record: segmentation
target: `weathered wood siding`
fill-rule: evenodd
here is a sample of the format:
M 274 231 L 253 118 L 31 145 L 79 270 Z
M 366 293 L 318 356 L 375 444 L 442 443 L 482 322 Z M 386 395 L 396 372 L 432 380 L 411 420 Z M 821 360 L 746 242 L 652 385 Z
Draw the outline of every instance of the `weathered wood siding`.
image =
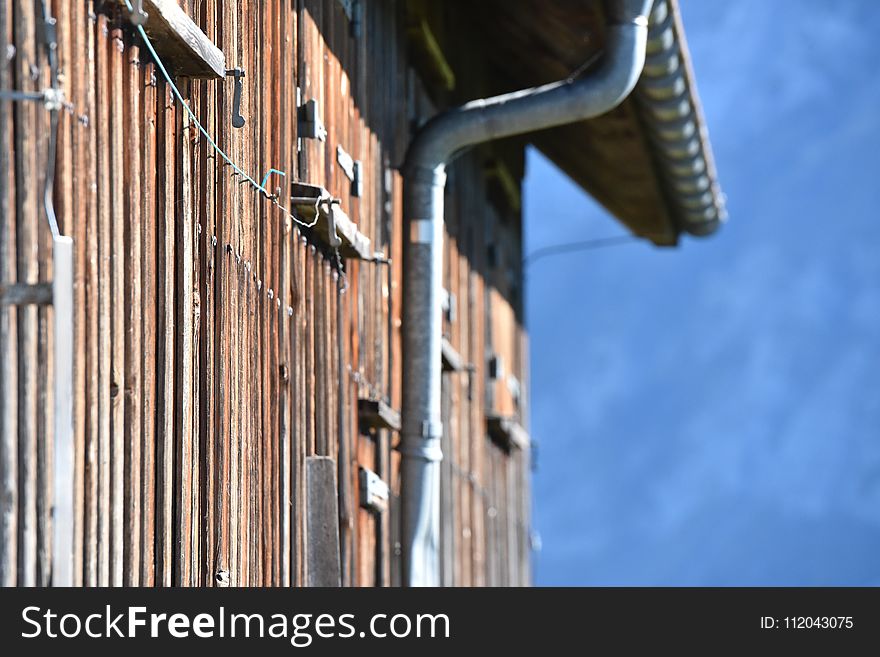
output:
M 402 2 L 364 2 L 361 36 L 351 37 L 349 21 L 337 0 L 180 0 L 185 11 L 225 53 L 227 66 L 245 68 L 242 129 L 231 128 L 232 81 L 176 80 L 188 104 L 222 150 L 257 181 L 272 167 L 286 172 L 267 183 L 286 207 L 292 180 L 325 186 L 389 264 L 346 259 L 339 268 L 334 253 L 234 173 L 193 125 L 115 2 L 55 0 L 62 82 L 69 105 L 61 111 L 54 196 L 62 232 L 75 239 L 75 491 L 51 491 L 51 306 L 0 305 L 0 582 L 7 586 L 51 583 L 51 509 L 54 494 L 74 495 L 75 583 L 86 585 L 303 585 L 309 583 L 307 509 L 327 501 L 308 498 L 306 459 L 329 456 L 337 465 L 341 584 L 390 585 L 399 582 L 397 435 L 388 430 L 362 430 L 357 417 L 358 398 L 383 399 L 399 410 L 402 211 L 401 162 L 414 126 L 435 112 L 416 73 L 408 66 Z M 486 414 L 515 415 L 525 425 L 526 337 L 521 323 L 520 212 L 491 203 L 480 150 L 454 164 L 448 191 L 447 289 L 457 302 L 443 330 L 468 367 L 444 375 L 443 582 L 449 585 L 517 585 L 529 582 L 528 451 L 497 446 L 486 434 Z M 0 283 L 51 281 L 51 242 L 40 199 L 49 116 L 39 103 L 0 103 Z M 0 12 L 0 53 L 14 45 L 14 56 L 0 63 L 0 88 L 41 89 L 49 85 L 46 61 L 37 39 L 34 2 L 10 0 Z M 381 514 L 360 507 L 358 467 L 374 470 L 391 485 L 391 505 Z M 297 138 L 297 86 L 304 100 L 315 98 L 328 133 L 326 142 Z M 335 159 L 338 145 L 364 164 L 364 193 L 357 198 Z M 493 354 L 523 386 L 518 399 L 486 369 Z

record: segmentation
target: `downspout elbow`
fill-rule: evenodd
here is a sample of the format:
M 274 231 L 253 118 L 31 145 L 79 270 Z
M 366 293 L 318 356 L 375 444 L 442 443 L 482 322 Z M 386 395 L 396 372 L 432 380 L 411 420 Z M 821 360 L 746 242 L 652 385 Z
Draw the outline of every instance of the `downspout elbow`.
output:
M 408 149 L 403 169 L 405 175 L 433 172 L 442 173 L 450 162 L 467 147 L 502 138 L 568 124 L 602 115 L 614 109 L 631 94 L 644 67 L 649 15 L 654 0 L 616 0 L 609 5 L 606 44 L 600 65 L 586 77 L 569 79 L 489 98 L 478 99 L 436 115 L 421 128 Z

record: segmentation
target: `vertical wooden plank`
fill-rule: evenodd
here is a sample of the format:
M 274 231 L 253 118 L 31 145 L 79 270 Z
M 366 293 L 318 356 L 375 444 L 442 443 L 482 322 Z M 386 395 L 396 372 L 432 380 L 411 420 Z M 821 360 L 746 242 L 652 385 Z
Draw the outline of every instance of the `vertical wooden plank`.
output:
M 304 293 L 305 303 L 304 324 L 305 332 L 304 341 L 304 388 L 302 392 L 305 405 L 305 430 L 306 454 L 310 456 L 317 453 L 316 448 L 315 425 L 317 390 L 315 376 L 315 326 L 314 322 L 315 312 L 315 269 L 314 265 L 315 247 L 309 244 L 304 251 L 305 289 Z
M 259 467 L 253 468 L 251 533 L 253 545 L 251 581 L 258 585 L 266 585 L 272 569 L 272 554 L 274 527 L 271 498 L 274 482 L 271 472 L 274 431 L 273 419 L 276 399 L 273 394 L 274 374 L 274 357 L 275 311 L 278 291 L 274 258 L 275 237 L 268 208 L 259 195 L 253 194 L 255 199 L 253 221 L 253 240 L 252 253 L 265 278 L 266 294 L 259 295 L 256 309 L 258 314 L 249 328 L 259 337 L 251 340 L 251 349 L 259 354 L 251 361 L 260 363 L 254 376 L 252 394 L 260 401 L 254 404 L 254 412 L 251 417 L 256 429 L 251 436 L 255 443 L 252 458 Z M 251 13 L 248 27 L 249 45 L 248 53 L 255 76 L 255 86 L 250 105 L 253 117 L 249 154 L 253 170 L 259 174 L 276 164 L 271 149 L 274 98 L 268 95 L 266 86 L 273 84 L 264 75 L 268 57 L 272 56 L 271 35 L 265 27 L 266 2 L 260 2 Z
M 462 487 L 459 506 L 462 519 L 461 561 L 462 577 L 462 585 L 472 586 L 474 581 L 472 556 L 473 552 L 473 524 L 472 517 L 474 492 L 472 482 L 471 442 L 476 438 L 469 431 L 472 402 L 472 389 L 473 373 L 468 370 L 462 383 L 466 390 L 461 395 L 462 400 L 458 422 L 461 434 L 461 443 L 459 447 L 459 457 L 465 478 Z M 473 310 L 469 303 L 463 303 L 468 298 L 469 278 L 469 265 L 467 252 L 470 247 L 470 239 L 465 238 L 457 265 L 458 287 L 458 297 L 462 302 L 459 307 L 459 331 L 460 353 L 464 354 L 468 362 L 473 362 L 468 328 L 470 321 L 470 314 Z
M 201 198 L 198 211 L 203 231 L 200 256 L 201 308 L 201 325 L 199 345 L 200 376 L 199 387 L 200 489 L 201 520 L 200 525 L 201 579 L 204 586 L 214 583 L 214 559 L 217 545 L 215 507 L 213 502 L 217 494 L 215 487 L 216 453 L 215 415 L 217 411 L 217 384 L 215 354 L 215 306 L 217 282 L 216 275 L 216 241 L 217 229 L 213 213 L 216 203 L 215 196 L 217 183 L 216 170 L 221 164 L 218 157 L 204 138 L 199 137 L 199 162 Z M 200 96 L 200 115 L 209 134 L 216 134 L 215 118 L 216 100 L 215 85 L 206 84 Z M 215 9 L 212 0 L 206 0 L 202 5 L 201 19 L 204 31 L 212 41 L 216 41 Z
M 52 582 L 53 535 L 51 520 L 54 497 L 54 423 L 55 344 L 54 335 L 55 331 L 54 312 L 50 306 L 42 306 L 37 309 L 37 380 L 36 384 L 37 406 L 36 429 L 36 586 L 49 586 Z M 53 256 L 54 252 L 52 234 L 48 228 L 46 214 L 41 202 L 38 207 L 38 276 L 40 281 L 54 281 Z M 47 115 L 44 111 L 38 119 L 47 140 L 50 126 Z M 46 162 L 46 150 L 42 150 L 41 161 L 47 166 L 55 167 L 55 162 Z M 67 281 L 59 281 L 60 289 L 66 291 Z M 65 253 L 61 258 L 64 265 L 68 264 Z M 70 246 L 64 243 L 59 250 L 65 250 Z M 69 322 L 62 330 L 69 331 Z
M 218 289 L 217 317 L 218 329 L 216 336 L 218 359 L 218 408 L 219 416 L 217 424 L 218 438 L 218 452 L 216 472 L 216 486 L 215 517 L 217 521 L 217 539 L 214 580 L 219 584 L 229 583 L 231 570 L 231 543 L 230 534 L 232 497 L 231 482 L 231 407 L 233 402 L 231 377 L 232 361 L 231 347 L 232 305 L 230 295 L 233 280 L 229 250 L 222 247 L 224 241 L 219 241 L 215 250 L 219 269 L 220 285 Z M 224 206 L 226 197 L 222 193 L 218 197 L 218 210 Z M 218 224 L 222 215 L 218 213 Z
M 279 259 L 279 297 L 281 301 L 277 341 L 279 365 L 279 384 L 278 405 L 279 409 L 278 446 L 278 477 L 280 481 L 278 501 L 278 567 L 276 585 L 290 586 L 291 552 L 290 506 L 291 494 L 291 416 L 290 407 L 291 373 L 290 333 L 293 320 L 288 311 L 292 311 L 290 281 L 292 276 L 290 251 L 292 219 L 276 212 L 278 227 Z M 290 68 L 290 51 L 287 43 L 290 9 L 279 2 L 273 2 L 273 19 L 274 45 L 278 53 L 269 74 L 273 80 L 276 116 L 280 117 L 275 153 L 281 168 L 293 174 L 289 154 L 289 101 L 291 90 L 287 73 Z M 280 182 L 282 190 L 287 189 L 286 181 Z
M 189 503 L 190 509 L 189 533 L 186 538 L 189 545 L 189 585 L 201 587 L 203 580 L 201 544 L 202 522 L 201 474 L 202 470 L 201 397 L 201 343 L 203 294 L 202 289 L 202 261 L 205 238 L 201 210 L 204 203 L 204 189 L 202 184 L 200 160 L 201 150 L 207 145 L 194 124 L 187 130 L 190 153 L 187 170 L 190 177 L 191 197 L 190 203 L 192 252 L 191 275 L 192 330 L 190 362 L 192 370 L 191 377 L 191 416 L 189 420 L 191 428 L 191 486 Z M 191 106 L 200 108 L 205 85 L 197 83 L 191 86 L 192 99 Z
M 320 330 L 319 352 L 317 356 L 320 367 L 318 374 L 320 381 L 319 389 L 322 402 L 320 412 L 322 447 L 322 453 L 337 459 L 338 455 L 334 448 L 335 444 L 331 419 L 331 408 L 333 404 L 333 376 L 331 356 L 332 332 L 330 322 L 330 315 L 331 311 L 329 289 L 331 276 L 329 266 L 325 258 L 321 256 L 318 260 L 318 266 L 317 279 L 320 285 L 318 300 L 320 313 L 318 323 Z
M 296 274 L 297 296 L 295 301 L 296 323 L 296 335 L 294 347 L 296 371 L 294 402 L 296 414 L 295 448 L 297 457 L 295 464 L 295 502 L 294 506 L 295 532 L 294 540 L 296 563 L 296 574 L 294 585 L 305 586 L 307 561 L 305 555 L 305 546 L 307 539 L 305 518 L 306 504 L 305 462 L 309 451 L 308 423 L 309 393 L 307 380 L 308 374 L 306 352 L 307 338 L 306 327 L 308 302 L 307 247 L 305 238 L 298 229 L 294 233 L 296 260 Z
M 256 299 L 249 275 L 245 268 L 245 259 L 249 261 L 258 253 L 260 236 L 258 218 L 260 214 L 258 198 L 248 182 L 239 187 L 244 211 L 241 216 L 238 249 L 242 299 L 240 338 L 240 359 L 242 394 L 240 470 L 245 505 L 241 517 L 240 545 L 241 555 L 241 585 L 252 585 L 255 580 L 258 549 L 254 549 L 253 528 L 254 512 L 259 509 L 259 485 L 255 475 L 259 468 L 260 454 L 259 446 L 261 437 L 252 432 L 256 408 L 253 402 L 254 387 L 257 383 L 260 364 L 254 361 L 253 352 L 256 329 Z M 260 122 L 259 115 L 254 112 L 254 99 L 258 96 L 261 83 L 258 69 L 253 60 L 253 33 L 255 21 L 259 14 L 259 3 L 255 6 L 248 0 L 242 0 L 240 32 L 241 38 L 241 60 L 245 69 L 251 71 L 254 77 L 256 92 L 249 94 L 245 102 L 250 119 L 241 133 L 239 154 L 244 170 L 259 175 L 255 153 Z M 267 289 L 271 285 L 267 279 L 265 283 Z
M 17 338 L 17 315 L 15 306 L 0 304 L 0 586 L 7 587 L 17 584 L 18 435 L 17 416 L 18 395 Z M 9 139 L 13 132 L 13 113 L 9 103 L 0 102 L 0 281 L 11 283 L 16 280 L 16 219 L 14 139 Z M 14 19 L 12 15 L 12 3 L 4 4 L 0 9 L 0 52 L 7 53 Z M 0 61 L 0 88 L 12 88 L 14 76 L 9 61 Z
M 144 261 L 142 250 L 141 182 L 143 173 L 141 166 L 141 141 L 144 118 L 141 103 L 141 86 L 143 82 L 140 67 L 140 54 L 137 46 L 132 45 L 126 54 L 124 70 L 124 87 L 125 91 L 124 124 L 129 127 L 126 132 L 125 155 L 123 162 L 127 191 L 125 197 L 123 228 L 125 241 L 124 282 L 126 321 L 125 332 L 125 386 L 124 409 L 125 477 L 124 557 L 123 561 L 124 583 L 128 586 L 137 586 L 141 580 L 141 521 L 141 499 L 143 408 L 142 354 Z
M 313 357 L 315 384 L 313 388 L 316 403 L 314 424 L 315 428 L 315 454 L 323 456 L 329 456 L 328 447 L 328 429 L 326 425 L 326 385 L 327 371 L 325 355 L 326 331 L 325 315 L 326 303 L 324 296 L 325 286 L 325 279 L 323 275 L 322 256 L 313 249 L 312 254 L 312 278 L 314 285 L 314 311 L 312 323 L 314 327 L 312 339 L 314 353 Z
M 231 171 L 225 163 L 218 163 L 218 182 L 216 224 L 218 241 L 215 250 L 219 282 L 216 309 L 217 313 L 216 352 L 218 356 L 218 407 L 217 434 L 218 460 L 216 470 L 216 494 L 215 515 L 217 523 L 215 581 L 222 585 L 230 582 L 232 569 L 231 560 L 231 508 L 232 504 L 231 475 L 232 409 L 233 402 L 231 333 L 233 325 L 232 289 L 233 283 L 229 245 L 235 213 L 230 192 Z M 217 3 L 219 30 L 224 53 L 230 53 L 233 42 L 232 23 L 234 13 L 233 2 Z M 219 145 L 227 153 L 231 151 L 227 132 L 218 129 L 229 113 L 231 105 L 225 89 L 222 85 L 217 95 L 218 106 L 217 119 Z
M 239 553 L 240 530 L 238 519 L 242 504 L 241 487 L 238 467 L 241 436 L 240 427 L 240 365 L 238 339 L 240 328 L 240 304 L 239 274 L 235 265 L 235 258 L 230 246 L 224 261 L 229 271 L 230 317 L 230 331 L 229 335 L 230 349 L 230 395 L 229 402 L 230 424 L 229 451 L 229 473 L 228 478 L 229 486 L 228 509 L 229 519 L 228 523 L 229 541 L 229 585 L 240 586 Z
M 399 364 L 392 368 L 390 397 L 392 405 L 396 408 L 400 408 L 402 394 L 401 363 L 401 345 L 402 267 L 402 251 L 403 247 L 402 232 L 402 180 L 399 172 L 392 172 L 391 177 L 392 213 L 391 284 L 390 302 L 391 327 L 392 331 L 391 360 L 393 364 Z M 401 580 L 399 504 L 389 504 L 388 521 L 388 561 L 389 585 L 393 586 Z M 387 450 L 389 484 L 392 489 L 391 501 L 398 499 L 394 493 L 399 493 L 400 454 Z
M 254 253 L 266 273 L 273 296 L 265 302 L 265 310 L 260 315 L 259 326 L 253 327 L 260 335 L 259 342 L 253 346 L 261 352 L 262 360 L 255 391 L 260 407 L 254 418 L 259 428 L 254 437 L 259 441 L 258 456 L 260 467 L 257 472 L 257 486 L 255 520 L 262 525 L 262 530 L 254 528 L 255 545 L 258 549 L 253 562 L 259 573 L 255 578 L 256 583 L 263 586 L 270 585 L 274 566 L 273 554 L 277 539 L 272 500 L 278 481 L 273 472 L 274 450 L 277 425 L 274 421 L 276 417 L 277 401 L 275 386 L 277 379 L 277 317 L 276 306 L 279 292 L 275 257 L 276 235 L 274 228 L 274 214 L 258 195 L 255 217 L 257 240 Z M 268 95 L 274 85 L 266 70 L 274 54 L 273 37 L 266 15 L 270 3 L 263 2 L 258 4 L 259 10 L 254 12 L 254 65 L 258 78 L 258 89 L 254 95 L 255 105 L 264 111 L 257 111 L 258 123 L 255 127 L 258 136 L 253 142 L 252 153 L 257 171 L 265 171 L 277 164 L 272 145 L 276 95 Z M 267 185 L 271 187 L 271 178 Z
M 290 586 L 294 587 L 300 585 L 301 559 L 300 545 L 302 516 L 299 511 L 301 474 L 300 473 L 300 453 L 303 442 L 302 429 L 300 418 L 301 405 L 300 386 L 300 371 L 301 361 L 299 357 L 301 298 L 300 258 L 299 253 L 300 243 L 298 226 L 293 225 L 287 237 L 289 243 L 290 265 L 290 303 L 292 314 L 289 325 L 288 343 L 290 380 L 289 384 L 290 392 L 288 400 L 290 419 L 290 490 L 288 503 L 290 520 L 290 558 Z M 295 148 L 290 155 L 291 165 L 296 155 Z
M 275 583 L 281 586 L 290 586 L 290 511 L 291 489 L 291 456 L 290 441 L 291 437 L 290 388 L 291 384 L 290 341 L 292 302 L 290 291 L 290 234 L 291 222 L 289 218 L 284 218 L 280 231 L 279 248 L 280 291 L 281 307 L 279 311 L 279 328 L 277 338 L 279 357 L 279 386 L 278 403 L 279 407 L 278 452 L 279 503 L 278 508 L 279 517 L 278 540 L 278 577 Z
M 235 261 L 240 244 L 241 209 L 238 177 L 232 177 L 228 189 L 231 211 L 229 229 L 226 236 L 228 252 L 224 260 L 229 269 L 229 292 L 230 330 L 228 338 L 230 343 L 230 396 L 229 413 L 230 425 L 229 448 L 229 563 L 229 585 L 241 585 L 239 560 L 240 550 L 240 536 L 239 513 L 242 503 L 239 467 L 241 438 L 240 421 L 241 414 L 240 391 L 241 362 L 240 357 L 240 306 L 241 300 L 239 275 Z M 233 63 L 241 63 L 241 40 L 238 28 L 238 12 L 242 9 L 230 3 L 224 3 L 224 35 L 228 34 L 226 53 Z M 241 162 L 240 149 L 232 132 L 229 137 L 229 146 L 226 150 L 236 162 Z M 227 105 L 219 120 L 227 121 L 231 105 Z
M 338 410 L 340 401 L 339 394 L 339 352 L 337 334 L 338 327 L 337 316 L 338 273 L 332 268 L 328 262 L 325 268 L 325 296 L 327 309 L 326 314 L 326 348 L 328 365 L 327 392 L 329 401 L 327 409 L 328 443 L 328 452 L 338 460 L 340 435 L 339 414 Z M 341 482 L 347 487 L 349 482 Z
M 441 389 L 441 415 L 443 423 L 443 433 L 441 437 L 441 448 L 443 455 L 443 459 L 440 463 L 440 544 L 439 548 L 440 560 L 440 585 L 447 587 L 454 586 L 454 552 L 453 548 L 454 520 L 452 513 L 452 489 L 455 483 L 453 476 L 453 459 L 449 428 L 451 416 L 450 402 L 452 382 L 448 373 L 444 373 Z
M 172 583 L 173 537 L 173 514 L 174 484 L 173 475 L 174 425 L 175 285 L 175 220 L 176 140 L 174 99 L 168 83 L 161 81 L 158 94 L 161 145 L 158 149 L 158 169 L 161 173 L 161 195 L 159 201 L 160 240 L 158 246 L 158 352 L 157 363 L 158 375 L 157 449 L 156 568 L 156 584 L 169 587 Z
M 109 177 L 104 184 L 110 184 L 110 247 L 109 251 L 110 305 L 110 427 L 110 499 L 111 503 L 109 584 L 120 587 L 123 583 L 124 472 L 126 435 L 124 423 L 125 329 L 125 246 L 124 235 L 127 216 L 124 209 L 126 191 L 123 146 L 124 113 L 122 73 L 123 65 L 123 46 L 121 29 L 113 28 L 108 41 L 108 110 L 110 134 L 109 155 Z
M 350 432 L 344 426 L 348 420 L 347 411 L 353 410 L 357 403 L 356 397 L 352 399 L 350 406 L 347 402 L 346 391 L 349 386 L 349 378 L 343 366 L 345 350 L 345 332 L 347 317 L 345 311 L 345 297 L 342 290 L 343 283 L 336 277 L 333 291 L 336 339 L 334 347 L 336 359 L 334 376 L 337 394 L 335 413 L 336 412 L 338 442 L 338 460 L 345 467 L 340 467 L 339 497 L 340 525 L 340 553 L 342 582 L 344 586 L 353 586 L 355 582 L 353 564 L 354 551 L 353 546 L 353 530 L 355 522 L 355 514 L 352 490 L 357 476 L 357 462 L 352 456 L 351 442 L 356 433 Z
M 99 566 L 100 558 L 98 545 L 99 525 L 99 453 L 100 397 L 98 344 L 99 340 L 99 287 L 98 178 L 97 126 L 99 122 L 97 94 L 97 45 L 98 25 L 94 7 L 91 2 L 87 7 L 87 16 L 85 50 L 88 61 L 86 73 L 86 117 L 85 128 L 82 138 L 86 145 L 84 169 L 87 173 L 83 182 L 86 190 L 85 232 L 87 252 L 86 257 L 86 282 L 85 286 L 87 326 L 85 331 L 86 391 L 87 407 L 85 441 L 84 476 L 85 482 L 84 563 L 83 583 L 88 586 L 100 585 Z
M 37 582 L 37 430 L 38 408 L 37 389 L 38 367 L 38 309 L 34 306 L 19 306 L 17 310 L 18 364 L 18 520 L 18 586 L 34 586 Z M 31 182 L 38 179 L 37 143 L 40 132 L 37 114 L 42 108 L 32 103 L 19 102 L 13 106 L 16 201 L 15 221 L 17 281 L 36 284 L 39 274 L 39 230 L 46 227 L 40 223 L 36 186 Z M 13 88 L 29 91 L 37 90 L 40 82 L 32 77 L 30 67 L 39 65 L 36 38 L 36 18 L 33 3 L 13 3 L 13 31 L 16 50 Z
M 311 362 L 312 351 L 310 334 L 312 326 L 312 308 L 313 302 L 310 251 L 311 247 L 303 234 L 300 241 L 300 267 L 302 299 L 299 351 L 299 359 L 301 372 L 299 389 L 301 433 L 302 437 L 300 448 L 301 489 L 302 557 L 302 586 L 307 586 L 307 560 L 306 553 L 308 538 L 305 514 L 307 509 L 306 488 L 306 458 L 314 454 L 314 426 L 313 422 L 314 404 L 314 391 L 313 372 Z
M 281 113 L 286 130 L 281 141 L 284 146 L 285 168 L 288 175 L 282 189 L 289 189 L 288 182 L 297 176 L 297 145 L 296 89 L 298 81 L 299 43 L 297 36 L 300 17 L 298 2 L 282 2 L 280 12 L 282 23 L 282 60 L 279 70 L 283 73 Z M 291 380 L 289 385 L 288 406 L 290 417 L 289 449 L 290 453 L 290 501 L 285 504 L 291 517 L 290 522 L 289 539 L 290 569 L 289 586 L 296 586 L 298 573 L 297 520 L 296 504 L 299 498 L 297 490 L 297 445 L 300 440 L 296 409 L 299 405 L 294 381 L 295 373 L 296 315 L 289 316 L 287 345 L 288 353 L 288 364 Z M 296 311 L 296 250 L 298 239 L 298 232 L 291 226 L 285 239 L 289 248 L 290 310 Z
M 98 349 L 98 375 L 97 382 L 98 414 L 98 494 L 97 524 L 98 528 L 98 583 L 101 587 L 110 585 L 112 501 L 111 464 L 112 460 L 111 441 L 111 370 L 112 348 L 111 302 L 111 263 L 112 245 L 111 224 L 112 218 L 110 136 L 108 128 L 111 124 L 110 108 L 112 99 L 109 84 L 109 70 L 108 62 L 110 45 L 108 20 L 105 15 L 98 15 L 97 29 L 95 46 L 96 54 L 97 153 L 98 229 L 96 236 L 98 243 L 98 291 L 97 295 L 98 317 L 97 335 Z
M 141 563 L 140 585 L 153 586 L 156 582 L 156 464 L 158 392 L 157 383 L 157 335 L 158 311 L 157 298 L 159 273 L 158 260 L 158 217 L 159 209 L 156 192 L 158 188 L 157 129 L 158 102 L 156 72 L 154 64 L 141 67 L 140 80 L 142 95 L 140 106 L 143 119 L 141 168 L 144 173 L 142 189 L 141 217 L 142 233 L 142 307 L 143 319 L 141 332 L 143 384 L 143 424 L 141 436 Z
M 85 338 L 87 321 L 86 310 L 86 206 L 88 195 L 88 153 L 84 138 L 85 130 L 83 117 L 87 117 L 86 78 L 88 63 L 85 42 L 89 26 L 85 15 L 86 3 L 61 3 L 58 20 L 61 27 L 59 59 L 60 72 L 70 82 L 69 95 L 75 110 L 67 119 L 68 161 L 62 164 L 62 178 L 61 211 L 64 216 L 65 233 L 74 235 L 74 309 L 73 332 L 74 358 L 74 450 L 72 580 L 73 585 L 83 585 L 83 571 L 85 508 L 85 480 L 86 384 Z
M 183 132 L 180 141 L 178 179 L 180 184 L 179 204 L 175 204 L 174 225 L 177 232 L 177 242 L 174 259 L 178 291 L 175 328 L 175 426 L 174 439 L 176 457 L 174 467 L 176 482 L 174 493 L 176 510 L 175 525 L 176 535 L 173 548 L 174 568 L 174 583 L 179 586 L 192 585 L 191 554 L 192 542 L 193 454 L 193 331 L 194 309 L 193 303 L 194 233 L 191 168 L 193 132 L 195 128 L 186 112 L 182 112 Z M 186 84 L 184 95 L 189 88 Z
M 229 260 L 234 282 L 233 292 L 235 299 L 233 306 L 235 312 L 234 345 L 234 387 L 232 408 L 234 415 L 234 440 L 232 444 L 232 458 L 230 479 L 234 487 L 231 498 L 231 530 L 234 536 L 231 565 L 231 583 L 237 586 L 246 586 L 248 569 L 244 556 L 243 534 L 246 526 L 248 499 L 248 491 L 244 474 L 246 468 L 245 455 L 245 414 L 250 410 L 244 400 L 248 370 L 245 355 L 246 341 L 243 336 L 247 306 L 247 301 L 243 271 L 240 267 L 240 252 L 235 252 Z M 243 219 L 239 214 L 239 231 Z
M 264 315 L 274 300 L 269 302 L 266 296 L 257 294 L 250 272 L 242 270 L 247 302 L 244 315 L 244 346 L 242 356 L 244 361 L 246 405 L 243 419 L 244 457 L 243 478 L 247 493 L 248 505 L 244 516 L 243 537 L 244 562 L 247 566 L 245 583 L 249 586 L 261 585 L 263 575 L 263 532 L 271 533 L 271 528 L 265 525 L 269 519 L 263 516 L 264 487 L 262 483 L 262 474 L 265 463 L 264 447 L 267 438 L 260 414 L 259 398 L 263 381 L 262 372 L 267 364 L 265 344 L 261 341 L 257 314 L 262 311 Z M 255 253 L 260 247 L 253 242 L 258 238 L 258 218 L 260 211 L 258 199 L 249 188 L 245 194 L 251 210 L 249 229 L 254 231 L 250 238 L 250 253 Z

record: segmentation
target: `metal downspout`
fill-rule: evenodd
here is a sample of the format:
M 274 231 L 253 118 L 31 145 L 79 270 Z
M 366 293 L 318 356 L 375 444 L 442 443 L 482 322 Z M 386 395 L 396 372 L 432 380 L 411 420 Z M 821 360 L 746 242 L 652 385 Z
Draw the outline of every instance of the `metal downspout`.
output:
M 653 0 L 613 0 L 609 3 L 606 51 L 596 72 L 585 78 L 557 82 L 486 99 L 476 100 L 433 117 L 419 132 L 408 149 L 404 170 L 403 354 L 402 455 L 402 511 L 403 585 L 408 586 L 437 586 L 439 582 L 439 502 L 441 419 L 441 307 L 442 247 L 446 166 L 463 148 L 501 138 L 571 123 L 604 114 L 621 103 L 630 93 L 639 79 L 645 60 L 648 19 Z

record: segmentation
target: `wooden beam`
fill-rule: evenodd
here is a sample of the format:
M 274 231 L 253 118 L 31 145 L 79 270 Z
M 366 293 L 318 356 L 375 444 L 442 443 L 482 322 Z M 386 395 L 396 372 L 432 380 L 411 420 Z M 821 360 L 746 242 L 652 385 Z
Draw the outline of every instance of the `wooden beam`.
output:
M 411 48 L 411 57 L 417 68 L 427 79 L 431 83 L 447 91 L 454 89 L 456 84 L 455 75 L 443 52 L 442 48 L 432 29 L 428 17 L 428 10 L 425 0 L 408 0 L 406 7 L 407 18 L 406 31 Z
M 150 38 L 156 51 L 165 65 L 174 76 L 197 78 L 224 78 L 226 73 L 226 61 L 224 53 L 206 36 L 196 24 L 181 8 L 176 0 L 144 0 L 144 9 L 148 14 L 147 20 L 143 27 Z M 125 4 L 123 0 L 119 0 L 121 5 Z
M 519 424 L 515 418 L 497 415 L 487 415 L 486 420 L 487 430 L 491 438 L 507 449 L 515 447 L 521 449 L 527 449 L 530 443 L 530 439 L 526 430 Z
M 359 231 L 357 225 L 347 215 L 324 187 L 302 183 L 293 183 L 291 187 L 291 201 L 299 216 L 307 223 L 313 222 L 318 213 L 317 221 L 312 229 L 312 234 L 324 243 L 330 246 L 338 244 L 341 256 L 363 259 L 372 259 L 371 240 Z M 328 210 L 333 207 L 332 216 Z
M 400 414 L 383 401 L 363 398 L 358 400 L 358 416 L 362 428 L 379 429 L 386 429 L 394 431 L 400 431 L 401 425 Z
M 442 338 L 441 347 L 442 367 L 443 371 L 460 371 L 465 368 L 461 355 L 457 352 L 446 338 Z
M 358 475 L 359 482 L 360 502 L 362 507 L 370 511 L 377 513 L 382 513 L 387 510 L 389 494 L 390 490 L 386 482 L 374 472 L 361 466 Z

